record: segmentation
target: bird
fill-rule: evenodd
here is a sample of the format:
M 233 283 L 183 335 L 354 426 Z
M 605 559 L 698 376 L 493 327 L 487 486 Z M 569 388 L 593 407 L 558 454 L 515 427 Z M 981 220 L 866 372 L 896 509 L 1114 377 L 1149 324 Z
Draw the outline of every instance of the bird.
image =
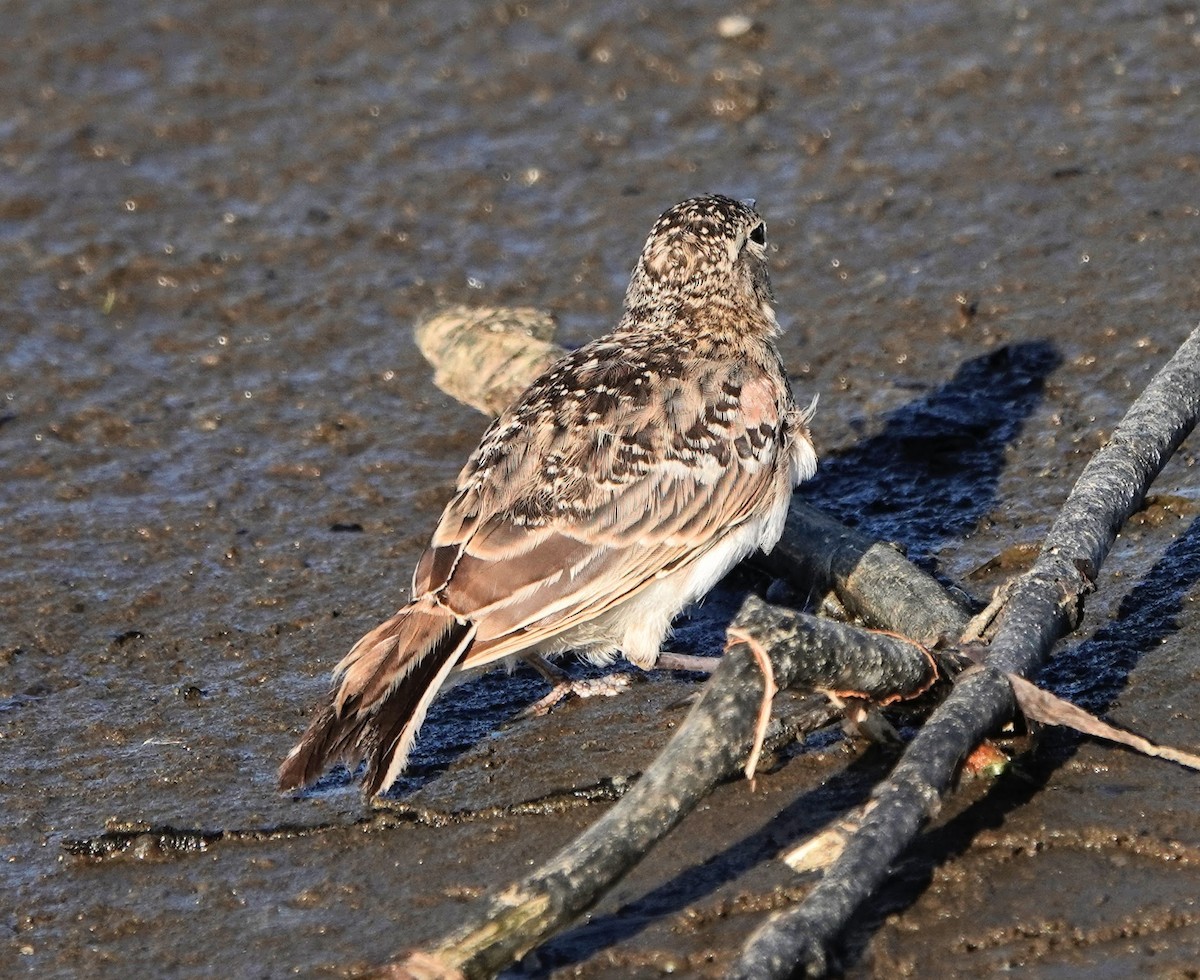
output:
M 690 198 L 660 214 L 634 266 L 617 328 L 557 360 L 493 421 L 458 477 L 454 492 L 415 567 L 409 601 L 393 616 L 360 638 L 336 667 L 331 685 L 303 735 L 278 770 L 281 791 L 299 790 L 339 761 L 353 770 L 365 761 L 362 789 L 367 798 L 385 793 L 403 771 L 428 709 L 442 688 L 493 664 L 574 652 L 599 665 L 621 656 L 646 671 L 661 663 L 663 643 L 677 614 L 707 593 L 734 565 L 758 549 L 769 551 L 779 541 L 794 487 L 814 475 L 818 463 L 808 424 L 815 406 L 797 407 L 775 340 L 780 331 L 767 269 L 765 224 L 753 204 L 714 193 Z

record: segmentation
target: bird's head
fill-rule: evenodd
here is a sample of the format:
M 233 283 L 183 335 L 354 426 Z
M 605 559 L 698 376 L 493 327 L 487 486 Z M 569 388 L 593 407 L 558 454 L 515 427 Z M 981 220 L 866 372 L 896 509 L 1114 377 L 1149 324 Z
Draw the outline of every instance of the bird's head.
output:
M 773 298 L 765 260 L 765 224 L 752 205 L 716 194 L 690 198 L 664 212 L 655 222 L 633 272 L 625 298 L 626 312 L 648 324 L 663 315 L 687 314 L 689 319 L 707 312 L 729 311 L 741 317 L 759 311 L 774 329 Z

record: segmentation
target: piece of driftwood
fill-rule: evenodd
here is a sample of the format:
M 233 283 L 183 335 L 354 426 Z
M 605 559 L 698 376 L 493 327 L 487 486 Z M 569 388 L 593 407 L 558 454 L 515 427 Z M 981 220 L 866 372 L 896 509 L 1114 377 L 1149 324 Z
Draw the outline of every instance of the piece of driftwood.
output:
M 421 318 L 414 331 L 418 347 L 435 368 L 434 383 L 459 401 L 494 417 L 515 400 L 528 384 L 566 351 L 552 341 L 557 326 L 552 316 L 536 308 L 479 307 L 458 305 L 445 308 Z
M 919 696 L 941 676 L 934 657 L 920 645 L 897 636 L 870 633 L 856 627 L 776 608 L 751 594 L 730 627 L 730 645 L 696 705 L 649 769 L 604 816 L 532 874 L 473 905 L 463 926 L 434 946 L 408 955 L 385 969 L 383 977 L 445 976 L 488 977 L 507 966 L 590 907 L 719 783 L 737 772 L 755 740 L 755 720 L 764 696 L 765 678 L 744 637 L 750 637 L 769 655 L 771 673 L 780 687 L 803 687 L 886 701 Z M 831 716 L 818 713 L 816 721 L 825 725 Z
M 830 947 L 857 908 L 885 879 L 892 864 L 936 810 L 962 759 L 983 738 L 1013 716 L 1015 701 L 1009 674 L 1026 678 L 1044 663 L 1055 643 L 1080 623 L 1084 602 L 1121 526 L 1141 503 L 1153 479 L 1195 425 L 1200 407 L 1200 331 L 1197 327 L 1137 399 L 1108 442 L 1089 462 L 1053 525 L 1032 568 L 1009 585 L 993 624 L 985 632 L 992 637 L 981 667 L 962 673 L 953 691 L 921 728 L 888 778 L 872 793 L 872 800 L 843 843 L 840 854 L 801 904 L 771 916 L 750 938 L 729 976 L 746 980 L 800 975 L 823 976 L 830 968 Z
M 796 497 L 792 499 L 783 535 L 771 554 L 758 560 L 778 576 L 799 584 L 833 591 L 845 610 L 871 628 L 889 630 L 931 645 L 943 635 L 959 636 L 969 620 L 965 606 L 931 575 L 908 561 L 898 549 L 847 526 Z
M 925 692 L 943 674 L 934 655 L 916 642 L 897 635 L 871 632 L 769 604 L 754 594 L 748 595 L 729 628 L 728 651 L 753 641 L 780 653 L 771 660 L 778 686 L 815 691 L 826 691 L 844 697 L 864 698 L 880 705 L 913 698 Z

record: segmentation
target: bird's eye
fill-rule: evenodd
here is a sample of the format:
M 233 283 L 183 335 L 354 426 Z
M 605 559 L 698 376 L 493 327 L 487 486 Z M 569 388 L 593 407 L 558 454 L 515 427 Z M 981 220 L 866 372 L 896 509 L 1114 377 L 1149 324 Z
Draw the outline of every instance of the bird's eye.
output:
M 765 245 L 765 225 L 760 222 L 751 231 L 749 235 L 750 240 L 759 245 Z

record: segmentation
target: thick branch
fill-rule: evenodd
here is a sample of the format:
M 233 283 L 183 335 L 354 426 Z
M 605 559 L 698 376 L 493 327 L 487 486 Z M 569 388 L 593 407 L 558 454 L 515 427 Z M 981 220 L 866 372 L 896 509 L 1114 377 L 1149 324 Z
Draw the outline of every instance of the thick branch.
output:
M 765 562 L 778 576 L 834 591 L 844 608 L 872 628 L 891 630 L 930 645 L 943 634 L 960 635 L 969 617 L 963 606 L 934 578 L 912 564 L 894 547 L 844 525 L 793 496 L 782 538 Z
M 856 909 L 884 880 L 893 861 L 918 833 L 925 820 L 934 813 L 962 758 L 982 739 L 1013 714 L 1013 691 L 1003 672 L 1027 676 L 1045 662 L 1054 643 L 1080 622 L 1083 601 L 1123 522 L 1137 508 L 1154 478 L 1196 423 L 1200 404 L 1200 328 L 1194 331 L 1136 401 L 1108 443 L 1089 463 L 1050 531 L 1035 566 L 1017 580 L 999 620 L 984 667 L 964 675 L 951 694 L 920 730 L 887 780 L 873 794 L 874 805 L 829 871 L 798 906 L 772 916 L 751 938 L 730 975 L 739 978 L 787 977 L 800 973 L 822 976 L 828 969 L 829 946 Z
M 566 351 L 552 341 L 557 325 L 549 314 L 533 308 L 451 306 L 421 319 L 416 326 L 415 335 L 419 349 L 435 368 L 434 383 L 456 399 L 488 415 L 497 415 L 515 400 L 528 384 Z
M 730 649 L 736 649 L 739 634 L 749 634 L 768 651 L 778 687 L 825 691 L 885 703 L 915 697 L 927 690 L 940 675 L 932 656 L 920 645 L 898 636 L 875 633 L 772 605 L 750 594 L 730 626 Z

